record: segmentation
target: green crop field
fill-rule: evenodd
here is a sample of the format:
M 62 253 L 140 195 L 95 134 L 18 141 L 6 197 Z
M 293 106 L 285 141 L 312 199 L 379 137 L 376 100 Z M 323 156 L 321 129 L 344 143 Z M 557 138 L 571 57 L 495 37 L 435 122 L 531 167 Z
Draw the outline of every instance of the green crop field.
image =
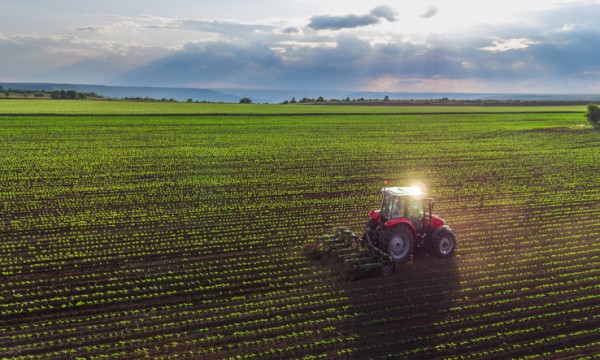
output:
M 0 100 L 0 358 L 31 359 L 229 358 L 240 359 L 289 358 L 418 358 L 439 359 L 524 358 L 594 358 L 600 350 L 600 132 L 586 124 L 583 107 L 508 108 L 299 106 Z M 398 186 L 422 182 L 436 201 L 435 211 L 456 230 L 458 245 L 455 257 L 440 260 L 418 252 L 392 276 L 342 282 L 330 273 L 330 268 L 303 255 L 302 246 L 340 226 L 362 232 L 369 211 L 379 206 L 383 180 Z
M 229 114 L 247 115 L 284 114 L 338 114 L 342 113 L 351 114 L 437 113 L 445 113 L 449 112 L 458 113 L 499 112 L 544 112 L 582 113 L 586 110 L 584 106 L 443 106 L 379 106 L 373 105 L 357 106 L 339 105 L 317 106 L 292 104 L 284 105 L 271 105 L 263 104 L 257 105 L 208 103 L 204 104 L 165 102 L 143 102 L 109 101 L 102 100 L 94 101 L 48 100 L 2 100 L 0 108 L 0 114 L 9 115 L 37 114 L 42 115 L 48 114 L 59 115 L 113 115 L 117 114 L 126 115 L 138 115 L 177 114 L 181 115 L 210 114 L 220 115 Z

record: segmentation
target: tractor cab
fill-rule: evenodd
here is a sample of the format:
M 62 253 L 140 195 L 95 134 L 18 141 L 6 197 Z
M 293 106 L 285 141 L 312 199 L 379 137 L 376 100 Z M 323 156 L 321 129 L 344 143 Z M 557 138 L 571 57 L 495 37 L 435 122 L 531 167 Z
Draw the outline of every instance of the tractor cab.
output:
M 423 232 L 424 228 L 431 224 L 433 217 L 432 213 L 433 205 L 433 199 L 429 198 L 425 198 L 425 195 L 419 187 L 386 187 L 382 189 L 383 198 L 380 210 L 372 211 L 369 217 L 379 224 L 389 227 L 402 222 L 409 224 L 414 231 L 416 235 Z
M 424 194 L 419 187 L 391 187 L 382 189 L 383 195 L 382 205 L 380 212 L 380 216 L 384 223 L 390 220 L 405 218 L 409 220 L 414 224 L 415 228 L 421 228 L 425 212 L 425 200 L 429 200 L 428 203 L 431 203 L 431 199 L 425 199 Z

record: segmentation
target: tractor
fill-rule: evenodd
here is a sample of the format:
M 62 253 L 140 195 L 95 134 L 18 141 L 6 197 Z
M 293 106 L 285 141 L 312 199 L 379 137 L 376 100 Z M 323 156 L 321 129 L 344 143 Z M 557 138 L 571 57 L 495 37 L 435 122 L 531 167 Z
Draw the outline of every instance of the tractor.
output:
M 434 204 L 433 199 L 427 198 L 422 190 L 418 186 L 402 187 L 389 187 L 385 181 L 381 191 L 383 196 L 380 209 L 370 212 L 366 227 L 360 237 L 354 234 L 348 229 L 339 228 L 335 235 L 321 237 L 311 246 L 304 248 L 307 254 L 314 257 L 332 259 L 342 267 L 342 277 L 354 278 L 358 275 L 366 273 L 376 269 L 381 269 L 385 275 L 397 271 L 397 265 L 407 262 L 416 249 L 425 249 L 431 254 L 439 258 L 445 258 L 453 255 L 456 247 L 456 239 L 454 231 L 447 225 L 444 219 L 432 214 Z

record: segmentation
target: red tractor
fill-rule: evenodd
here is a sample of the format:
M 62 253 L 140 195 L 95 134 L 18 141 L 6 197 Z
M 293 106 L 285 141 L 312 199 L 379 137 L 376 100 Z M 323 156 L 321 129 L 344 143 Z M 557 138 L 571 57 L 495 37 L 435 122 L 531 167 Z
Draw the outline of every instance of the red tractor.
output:
M 347 229 L 339 229 L 335 235 L 323 237 L 318 240 L 315 247 L 309 249 L 310 254 L 319 258 L 328 255 L 338 259 L 358 272 L 379 268 L 385 271 L 396 270 L 396 265 L 408 261 L 416 248 L 424 248 L 436 257 L 443 258 L 453 256 L 456 246 L 456 238 L 454 232 L 446 223 L 444 219 L 432 214 L 434 203 L 432 198 L 426 198 L 420 187 L 388 187 L 386 182 L 382 191 L 383 197 L 381 208 L 370 212 L 367 226 L 360 238 Z
M 392 262 L 401 263 L 409 259 L 415 248 L 425 248 L 438 257 L 447 257 L 453 255 L 456 245 L 456 239 L 453 230 L 446 224 L 444 219 L 432 214 L 434 202 L 432 198 L 426 198 L 420 187 L 383 187 L 383 200 L 380 210 L 371 211 L 368 223 L 362 238 L 367 248 L 372 247 L 388 254 Z

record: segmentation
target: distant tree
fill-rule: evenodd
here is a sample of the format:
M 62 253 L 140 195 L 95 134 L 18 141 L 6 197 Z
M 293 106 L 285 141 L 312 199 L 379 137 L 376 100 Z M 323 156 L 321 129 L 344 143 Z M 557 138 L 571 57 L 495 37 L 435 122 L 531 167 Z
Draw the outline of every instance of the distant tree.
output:
M 187 103 L 193 103 L 193 99 L 192 98 L 188 98 L 187 101 Z
M 384 98 L 384 101 L 389 101 L 389 97 L 387 94 Z
M 594 125 L 598 125 L 600 121 L 600 107 L 597 105 L 593 104 L 589 104 L 587 107 L 587 111 L 585 115 L 590 122 Z
M 325 98 L 324 100 L 323 96 L 319 96 L 316 100 L 316 102 L 325 102 Z
M 291 99 L 290 103 L 295 104 L 298 102 L 296 101 L 295 97 L 291 97 L 293 98 Z
M 50 95 L 52 99 L 72 99 L 70 100 L 79 99 L 84 99 L 88 97 L 84 94 L 77 93 L 76 91 L 72 90 L 67 91 L 63 90 L 56 90 L 50 93 Z
M 245 98 L 240 99 L 239 103 L 242 104 L 252 104 L 252 100 L 249 98 L 245 97 Z

